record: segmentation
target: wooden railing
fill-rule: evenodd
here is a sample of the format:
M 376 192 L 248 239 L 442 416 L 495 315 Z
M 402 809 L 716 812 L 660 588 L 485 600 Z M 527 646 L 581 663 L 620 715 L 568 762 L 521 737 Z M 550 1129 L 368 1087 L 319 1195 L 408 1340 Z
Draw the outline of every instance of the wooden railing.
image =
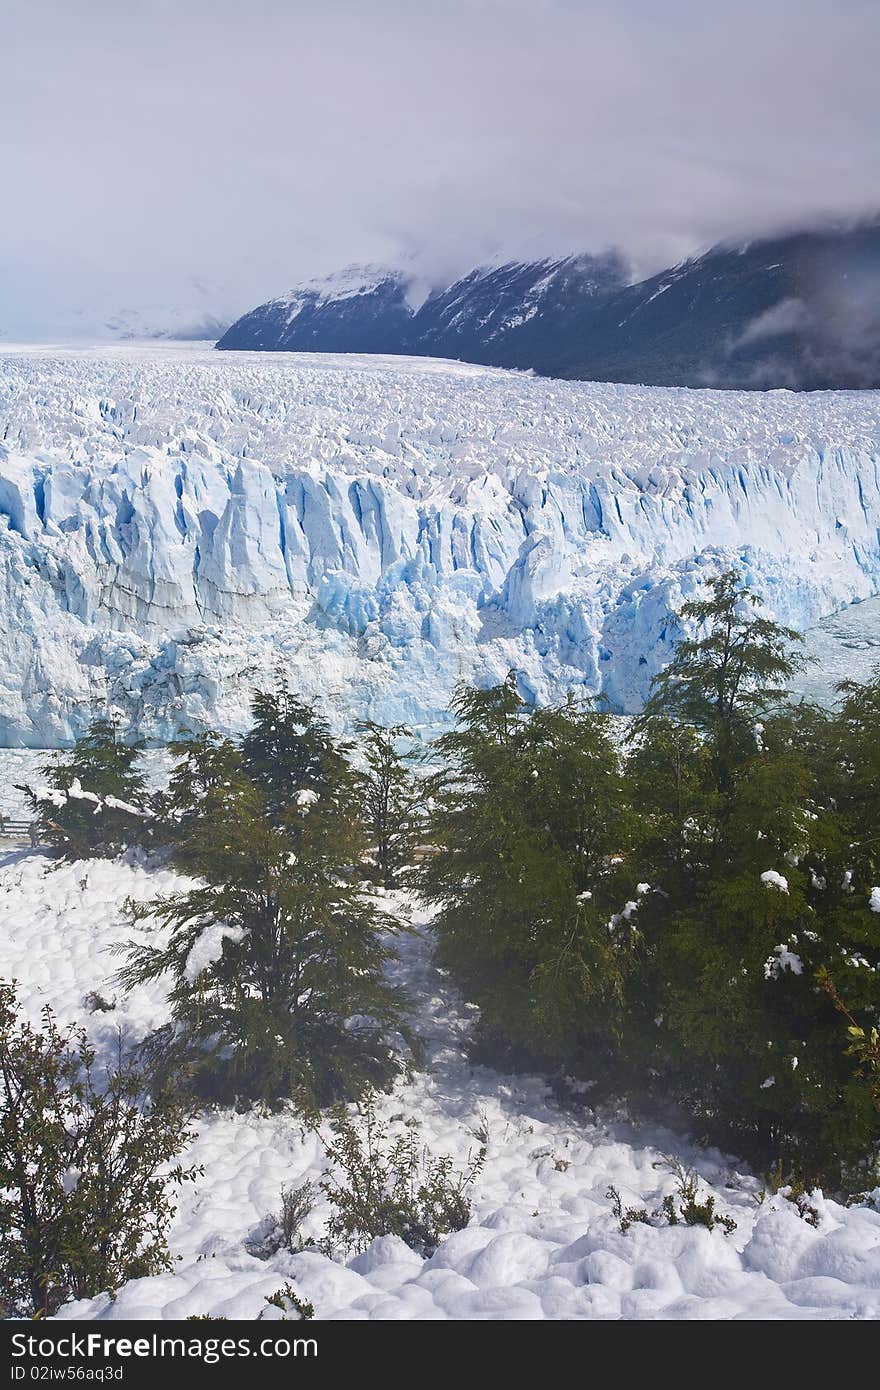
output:
M 0 838 L 29 838 L 33 822 L 24 819 L 12 817 L 0 817 Z

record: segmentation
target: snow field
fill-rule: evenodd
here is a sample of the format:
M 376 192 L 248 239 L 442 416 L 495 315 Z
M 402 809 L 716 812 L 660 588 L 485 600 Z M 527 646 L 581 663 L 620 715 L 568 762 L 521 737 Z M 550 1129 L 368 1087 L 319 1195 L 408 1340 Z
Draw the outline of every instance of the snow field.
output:
M 427 1042 L 426 1069 L 400 1081 L 378 1104 L 381 1116 L 420 1119 L 424 1141 L 434 1153 L 450 1152 L 460 1168 L 480 1144 L 474 1132 L 488 1126 L 488 1159 L 475 1187 L 471 1224 L 445 1240 L 431 1260 L 423 1261 L 398 1240 L 387 1236 L 344 1264 L 310 1251 L 261 1261 L 246 1252 L 245 1242 L 279 1205 L 280 1187 L 319 1179 L 326 1162 L 316 1136 L 303 1132 L 295 1114 L 204 1112 L 186 1161 L 205 1165 L 205 1178 L 183 1189 L 171 1236 L 174 1272 L 128 1283 L 113 1301 L 104 1296 L 65 1308 L 62 1317 L 161 1319 L 203 1312 L 253 1319 L 266 1297 L 289 1278 L 322 1319 L 588 1319 L 847 1319 L 880 1317 L 880 1188 L 871 1202 L 847 1209 L 818 1195 L 819 1227 L 809 1226 L 783 1198 L 759 1199 L 760 1182 L 717 1151 L 698 1150 L 668 1131 L 642 1129 L 563 1107 L 537 1077 L 506 1076 L 469 1063 L 464 1051 L 474 1010 L 461 1003 L 430 961 L 430 926 L 417 904 L 401 896 L 393 902 L 416 925 L 416 935 L 402 937 L 396 974 L 412 993 L 414 1023 Z M 122 921 L 121 902 L 169 890 L 176 876 L 131 860 L 60 865 L 39 852 L 0 854 L 0 977 L 19 979 L 22 1001 L 31 1019 L 49 1002 L 64 1020 L 84 1019 L 99 1049 L 112 1047 L 116 1026 L 135 1039 L 166 1016 L 161 983 L 140 988 L 126 998 L 109 980 L 118 963 L 108 948 L 134 933 Z M 623 1235 L 605 1193 L 610 1183 L 620 1190 L 623 1204 L 654 1208 L 674 1184 L 664 1155 L 698 1169 L 702 1193 L 713 1191 L 720 1211 L 738 1222 L 732 1236 L 699 1228 L 633 1226 Z M 111 1013 L 86 1014 L 82 998 L 93 988 L 118 1003 Z M 320 1236 L 328 1208 L 320 1202 L 306 1222 L 305 1233 Z

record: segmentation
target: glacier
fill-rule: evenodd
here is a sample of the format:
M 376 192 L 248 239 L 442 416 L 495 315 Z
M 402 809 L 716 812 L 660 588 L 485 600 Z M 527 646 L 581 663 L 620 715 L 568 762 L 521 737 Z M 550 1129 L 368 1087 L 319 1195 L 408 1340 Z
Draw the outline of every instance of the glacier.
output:
M 450 694 L 459 680 L 496 681 L 514 667 L 525 698 L 542 704 L 567 694 L 602 695 L 621 713 L 638 710 L 679 633 L 669 615 L 715 570 L 735 562 L 778 619 L 800 629 L 880 591 L 880 395 L 876 392 L 728 392 L 555 381 L 517 372 L 422 358 L 244 352 L 155 346 L 17 349 L 0 353 L 0 747 L 51 747 L 71 742 L 97 713 L 117 711 L 128 733 L 158 744 L 184 730 L 244 728 L 252 688 L 282 672 L 303 696 L 319 699 L 339 727 L 363 718 L 409 723 L 427 735 L 444 724 Z

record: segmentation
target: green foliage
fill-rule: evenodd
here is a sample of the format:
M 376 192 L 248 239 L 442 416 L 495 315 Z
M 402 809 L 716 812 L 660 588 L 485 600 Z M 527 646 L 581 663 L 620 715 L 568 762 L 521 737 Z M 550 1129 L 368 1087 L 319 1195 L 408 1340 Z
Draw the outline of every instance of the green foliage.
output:
M 469 1191 L 482 1168 L 486 1152 L 482 1147 L 462 1172 L 455 1172 L 450 1155 L 431 1156 L 420 1142 L 418 1121 L 407 1121 L 402 1132 L 392 1136 L 388 1124 L 377 1117 L 374 1097 L 369 1094 L 360 1107 L 360 1126 L 342 1106 L 332 1109 L 330 1124 L 333 1137 L 322 1141 L 333 1166 L 320 1185 L 334 1210 L 327 1224 L 327 1249 L 340 1245 L 347 1252 L 364 1250 L 377 1236 L 396 1235 L 424 1258 L 430 1258 L 444 1236 L 467 1225 L 471 1209 Z
M 131 908 L 132 920 L 163 927 L 163 944 L 127 943 L 128 962 L 119 975 L 125 987 L 168 974 L 174 1025 L 154 1040 L 176 1068 L 186 1059 L 200 1094 L 217 1099 L 249 1098 L 272 1102 L 291 1095 L 312 1106 L 359 1095 L 367 1085 L 386 1086 L 399 1068 L 390 1037 L 401 1030 L 401 998 L 382 973 L 392 953 L 386 942 L 393 919 L 379 911 L 360 881 L 365 836 L 355 808 L 356 782 L 343 748 L 333 743 L 323 723 L 284 693 L 277 699 L 261 695 L 254 701 L 265 724 L 271 713 L 271 746 L 288 760 L 288 776 L 301 778 L 284 784 L 267 775 L 256 733 L 245 740 L 247 755 L 214 735 L 179 747 L 164 820 L 176 845 L 175 863 L 199 879 L 193 888 Z M 285 730 L 282 713 L 293 723 Z
M 448 767 L 428 786 L 434 805 L 428 833 L 439 850 L 421 872 L 421 890 L 437 907 L 438 961 L 454 972 L 468 996 L 480 1005 L 483 1033 L 536 1055 L 568 1063 L 587 1045 L 603 1046 L 619 1024 L 624 984 L 634 945 L 635 888 L 620 865 L 630 829 L 609 718 L 569 703 L 558 709 L 530 710 L 519 697 L 512 673 L 503 685 L 487 690 L 459 690 L 453 704 L 460 726 L 437 741 Z
M 661 1204 L 660 1213 L 669 1225 L 684 1224 L 690 1226 L 702 1226 L 711 1232 L 719 1226 L 726 1235 L 731 1235 L 738 1225 L 733 1218 L 718 1214 L 715 1209 L 715 1197 L 710 1192 L 702 1202 L 699 1198 L 699 1179 L 695 1170 L 685 1167 L 677 1158 L 667 1158 L 665 1162 L 672 1172 L 675 1182 L 676 1192 L 665 1196 Z
M 644 711 L 648 718 L 658 713 L 668 715 L 702 732 L 707 738 L 715 784 L 721 793 L 729 790 L 737 762 L 752 751 L 755 723 L 778 702 L 799 662 L 790 652 L 791 644 L 802 640 L 799 634 L 757 614 L 763 600 L 743 583 L 736 570 L 728 570 L 708 580 L 709 597 L 685 603 L 677 617 L 698 625 L 701 635 L 679 641 L 673 660 L 655 680 L 655 690 Z
M 834 982 L 826 968 L 822 966 L 817 973 L 818 981 L 836 1009 L 847 1020 L 846 1032 L 849 1042 L 844 1055 L 857 1059 L 856 1077 L 864 1082 L 873 1107 L 880 1113 L 880 1030 L 875 1024 L 866 1029 L 858 1021 L 841 998 Z
M 626 765 L 626 789 L 639 813 L 633 820 L 634 852 L 639 861 L 651 866 L 651 871 L 669 899 L 680 903 L 692 895 L 709 868 L 718 804 L 711 782 L 708 749 L 696 729 L 659 713 L 638 722 Z
M 383 727 L 368 721 L 358 728 L 364 736 L 361 747 L 366 767 L 360 778 L 364 820 L 374 859 L 377 878 L 387 889 L 395 886 L 401 872 L 411 861 L 412 852 L 418 841 L 421 824 L 419 791 L 408 765 L 414 753 L 400 751 L 400 744 L 411 736 L 405 726 Z
M 652 1219 L 646 1207 L 623 1207 L 621 1195 L 618 1189 L 610 1184 L 606 1191 L 606 1198 L 612 1202 L 612 1212 L 619 1224 L 621 1233 L 625 1234 L 635 1224 L 652 1225 Z
M 265 1306 L 257 1315 L 256 1320 L 268 1320 L 287 1321 L 310 1320 L 315 1319 L 315 1310 L 313 1304 L 300 1298 L 289 1281 L 270 1295 L 264 1297 Z M 226 1315 L 215 1315 L 208 1313 L 187 1315 L 186 1321 L 228 1321 Z
M 313 1184 L 308 1181 L 298 1186 L 287 1185 L 282 1187 L 280 1211 L 268 1217 L 255 1237 L 251 1237 L 246 1244 L 249 1253 L 260 1259 L 269 1259 L 281 1250 L 296 1254 L 312 1242 L 303 1237 L 301 1227 L 314 1207 L 315 1191 Z
M 339 804 L 348 799 L 353 809 L 355 801 L 355 775 L 349 759 L 351 745 L 334 740 L 327 723 L 314 706 L 294 697 L 282 678 L 274 690 L 255 692 L 252 702 L 253 723 L 241 744 L 242 770 L 262 792 L 267 814 L 274 819 L 284 819 L 290 809 L 292 799 L 302 793 Z
M 666 1163 L 671 1169 L 675 1180 L 676 1192 L 665 1195 L 658 1208 L 649 1213 L 645 1207 L 623 1207 L 621 1195 L 616 1187 L 609 1185 L 605 1195 L 612 1203 L 612 1211 L 624 1235 L 634 1224 L 643 1224 L 655 1227 L 684 1225 L 701 1226 L 711 1232 L 719 1227 L 728 1236 L 736 1230 L 737 1224 L 734 1218 L 716 1213 L 715 1198 L 710 1192 L 703 1200 L 699 1200 L 699 1180 L 695 1171 L 684 1167 L 678 1159 L 667 1159 Z
M 855 905 L 852 823 L 846 817 L 849 731 L 844 720 L 786 704 L 778 685 L 794 668 L 784 651 L 792 633 L 750 613 L 755 599 L 729 573 L 710 582 L 711 598 L 684 611 L 705 624 L 705 637 L 683 643 L 638 724 L 628 767 L 634 803 L 644 811 L 635 842 L 645 876 L 662 887 L 640 916 L 644 953 L 639 993 L 632 996 L 631 1046 L 655 1096 L 680 1105 L 706 1137 L 733 1146 L 762 1165 L 779 1159 L 811 1183 L 860 1181 L 878 1131 L 876 1118 L 844 1055 L 832 1010 L 817 983 L 825 967 L 858 976 L 858 1003 L 876 1007 L 880 938 L 869 908 L 867 878 Z
M 113 857 L 132 844 L 139 843 L 147 832 L 147 819 L 136 813 L 146 808 L 145 780 L 136 767 L 143 745 L 123 743 L 117 724 L 108 717 L 94 721 L 72 749 L 53 755 L 40 769 L 45 785 L 55 794 L 50 801 L 31 788 L 24 788 L 44 841 L 63 850 L 69 858 Z
M 172 742 L 168 750 L 175 761 L 167 789 L 153 796 L 151 807 L 156 819 L 157 837 L 174 847 L 181 862 L 185 861 L 186 849 L 191 837 L 196 838 L 196 854 L 203 837 L 204 826 L 232 795 L 245 789 L 247 784 L 240 751 L 231 740 L 212 731 Z
M 813 1203 L 814 1193 L 808 1191 L 803 1181 L 795 1177 L 786 1176 L 781 1159 L 777 1161 L 773 1168 L 767 1176 L 764 1186 L 756 1197 L 759 1207 L 767 1199 L 768 1193 L 782 1197 L 792 1205 L 801 1219 L 815 1228 L 819 1226 L 821 1218 L 819 1208 Z M 860 1198 L 864 1198 L 867 1194 L 859 1194 Z
M 842 686 L 840 709 L 828 712 L 788 701 L 784 687 L 798 663 L 790 648 L 797 635 L 759 613 L 759 601 L 732 571 L 708 580 L 706 597 L 685 604 L 680 617 L 692 625 L 629 735 L 622 767 L 606 717 L 572 705 L 533 712 L 520 699 L 513 676 L 494 690 L 461 690 L 453 703 L 459 726 L 437 742 L 446 764 L 429 789 L 435 803 L 428 834 L 438 849 L 421 872 L 422 891 L 437 907 L 438 958 L 481 1010 L 482 1039 L 508 1046 L 514 1058 L 592 1080 L 598 1096 L 625 1098 L 631 1108 L 691 1125 L 698 1139 L 730 1146 L 765 1170 L 777 1162 L 805 1185 L 860 1190 L 876 1181 L 878 1122 L 875 1028 L 880 1008 L 880 727 L 880 682 Z M 843 999 L 851 1031 L 840 1026 Z
M 807 755 L 815 769 L 820 791 L 816 798 L 813 840 L 815 846 L 810 864 L 816 883 L 812 899 L 817 910 L 830 919 L 835 949 L 822 961 L 842 998 L 870 1032 L 870 1020 L 878 1018 L 880 999 L 877 972 L 880 962 L 880 894 L 873 893 L 880 881 L 880 677 L 861 686 L 847 681 L 839 688 L 843 700 L 836 714 L 813 722 Z M 834 1005 L 833 995 L 825 996 Z
M 300 1298 L 290 1283 L 286 1282 L 283 1286 L 264 1299 L 266 1308 L 258 1314 L 257 1320 L 267 1320 L 271 1319 L 283 1321 L 311 1320 L 315 1318 L 315 1310 L 313 1304 Z
M 50 1009 L 44 1009 L 41 1032 L 19 1018 L 14 986 L 0 983 L 0 1296 L 7 1316 L 52 1315 L 64 1301 L 112 1291 L 128 1279 L 161 1272 L 171 1266 L 165 1237 L 174 1211 L 168 1185 L 195 1178 L 196 1169 L 166 1168 L 190 1139 L 187 1113 L 167 1089 L 148 1099 L 145 1075 L 133 1062 L 121 1058 L 102 1079 L 83 1029 L 60 1029 Z

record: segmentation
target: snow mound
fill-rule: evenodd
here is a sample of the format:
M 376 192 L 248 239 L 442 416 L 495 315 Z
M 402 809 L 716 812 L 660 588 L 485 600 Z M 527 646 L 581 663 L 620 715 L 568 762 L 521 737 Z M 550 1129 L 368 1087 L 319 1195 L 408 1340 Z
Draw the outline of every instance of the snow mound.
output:
M 769 870 L 761 873 L 760 878 L 762 883 L 769 888 L 771 888 L 783 893 L 787 894 L 789 890 L 788 882 L 786 878 L 774 870 Z

